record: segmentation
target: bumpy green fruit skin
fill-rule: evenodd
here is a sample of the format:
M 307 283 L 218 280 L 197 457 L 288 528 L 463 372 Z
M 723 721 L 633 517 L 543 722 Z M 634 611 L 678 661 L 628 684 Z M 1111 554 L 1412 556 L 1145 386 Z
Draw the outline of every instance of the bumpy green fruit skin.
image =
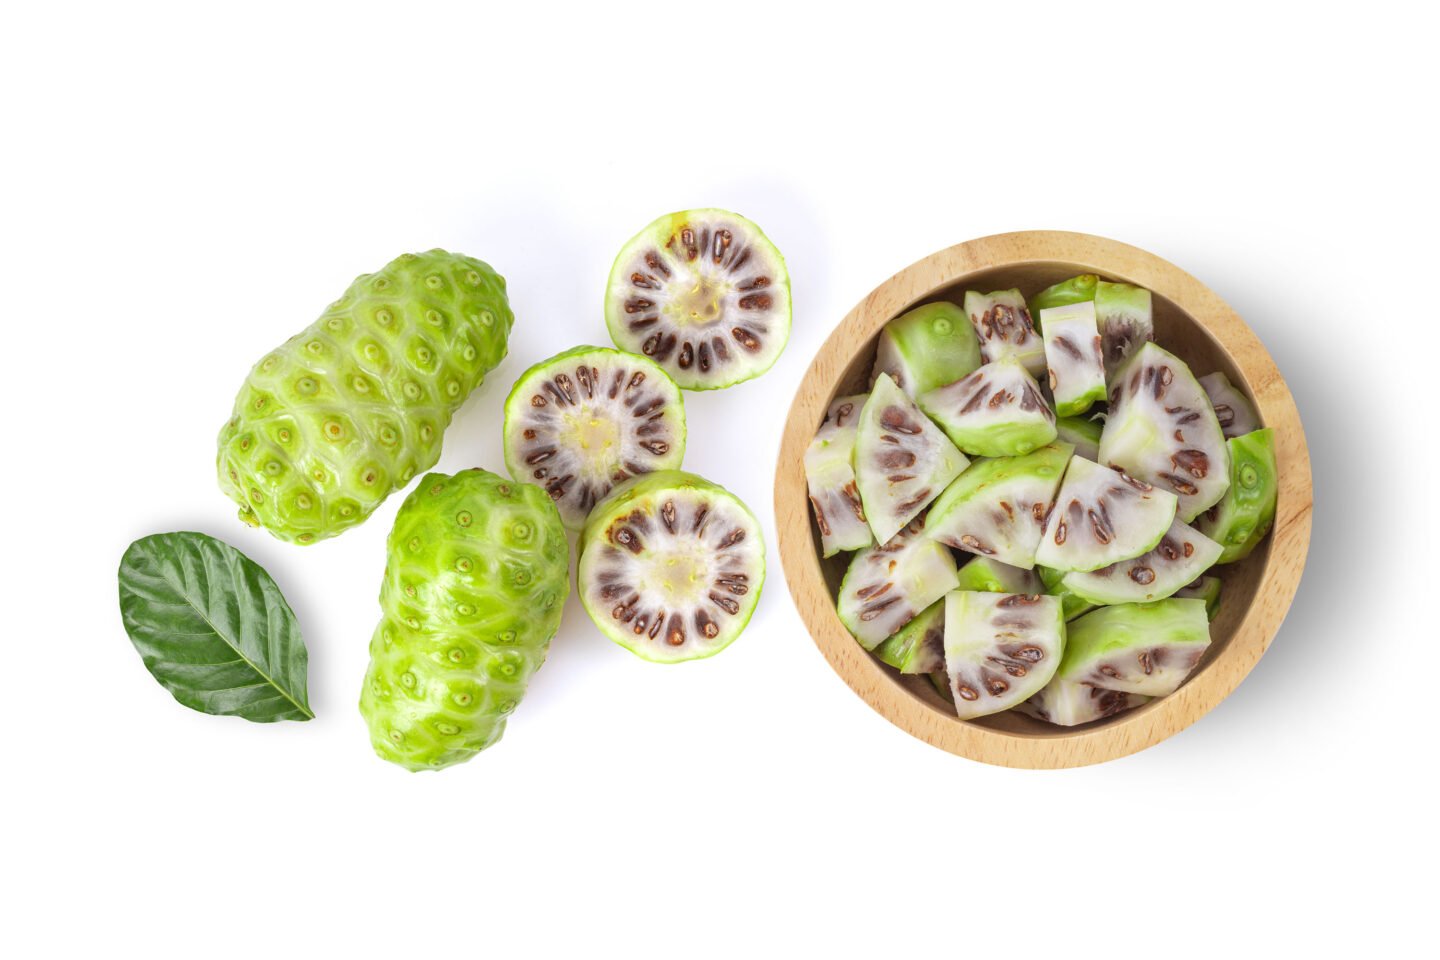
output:
M 1220 564 L 1235 562 L 1248 556 L 1273 527 L 1277 503 L 1278 479 L 1272 428 L 1265 428 L 1226 441 L 1230 463 L 1230 484 L 1221 500 L 1198 518 L 1195 528 L 1222 545 L 1223 551 L 1216 562 Z
M 1094 300 L 1099 279 L 1095 274 L 1085 274 L 1068 279 L 1043 290 L 1030 299 L 1030 308 L 1037 317 L 1041 310 L 1082 302 Z
M 507 719 L 525 693 L 530 677 L 543 663 L 569 591 L 569 546 L 557 508 L 543 489 L 474 468 L 451 476 L 428 474 L 402 504 L 387 542 L 387 562 L 380 597 L 383 616 L 370 641 L 371 660 L 359 702 L 377 755 L 412 770 L 439 769 L 463 761 L 501 739 Z
M 306 544 L 337 535 L 363 521 L 387 496 L 439 461 L 443 433 L 456 409 L 505 355 L 513 318 L 502 277 L 480 260 L 440 250 L 399 256 L 376 274 L 362 275 L 314 324 L 259 360 L 240 389 L 232 416 L 219 433 L 217 465 L 220 488 L 240 505 L 239 518 L 251 525 L 260 525 L 282 540 Z

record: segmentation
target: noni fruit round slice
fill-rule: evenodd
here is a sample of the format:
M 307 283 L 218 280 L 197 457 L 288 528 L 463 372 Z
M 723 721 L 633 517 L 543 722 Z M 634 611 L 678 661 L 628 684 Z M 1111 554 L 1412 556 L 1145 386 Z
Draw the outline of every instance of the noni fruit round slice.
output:
M 964 296 L 964 309 L 979 339 L 982 357 L 988 363 L 1003 359 L 1012 359 L 1021 364 L 1034 377 L 1044 376 L 1046 366 L 1043 342 L 1035 330 L 1031 314 L 1018 288 L 984 294 L 968 290 Z
M 956 591 L 946 596 L 944 654 L 957 714 L 962 719 L 972 719 L 1007 710 L 1039 692 L 1053 676 L 1061 661 L 1066 633 L 1060 600 L 1049 596 Z
M 1072 305 L 1050 308 L 1040 312 L 1042 338 L 1045 345 L 1048 369 L 1048 384 L 1055 402 L 1055 413 L 1061 417 L 1076 416 L 1087 411 L 1095 403 L 1106 399 L 1106 389 L 1100 337 L 1097 329 L 1093 302 L 1085 302 Z
M 915 517 L 970 463 L 887 374 L 880 374 L 861 412 L 855 443 L 854 466 L 864 511 L 877 543 L 884 544 Z
M 1178 515 L 1187 523 L 1221 499 L 1230 483 L 1226 443 L 1208 398 L 1183 361 L 1154 343 L 1145 343 L 1116 373 L 1111 385 L 1110 404 L 1100 446 L 1100 461 L 1179 496 Z
M 1230 382 L 1223 372 L 1216 371 L 1198 380 L 1210 400 L 1223 434 L 1227 440 L 1242 436 L 1261 428 L 1258 415 L 1248 398 Z
M 1154 548 L 1170 527 L 1176 515 L 1176 495 L 1075 455 L 1070 461 L 1035 555 L 1036 564 L 1065 571 L 1092 570 L 1141 555 Z
M 783 256 L 754 223 L 730 211 L 698 208 L 660 217 L 627 242 L 614 262 L 606 291 L 605 314 L 612 340 L 623 350 L 646 355 L 662 366 L 683 389 L 704 390 L 727 387 L 763 374 L 775 363 L 787 343 L 791 326 L 790 282 Z
M 809 497 L 822 545 L 822 555 L 827 558 L 838 552 L 858 550 L 875 542 L 862 505 L 853 464 L 858 420 L 868 395 L 840 397 L 830 405 L 825 419 L 805 453 L 804 461 Z
M 949 549 L 924 535 L 924 518 L 917 518 L 884 544 L 859 551 L 852 558 L 842 581 L 837 599 L 837 612 L 841 621 L 865 649 L 872 650 L 903 627 L 922 611 L 957 586 L 956 560 Z
M 960 380 L 921 395 L 918 399 L 919 407 L 941 427 L 958 448 L 968 454 L 987 457 L 1019 456 L 1049 443 L 1056 438 L 1055 417 L 1035 381 L 1020 363 L 1009 357 L 986 364 Z
M 438 769 L 464 761 L 501 739 L 508 718 L 524 695 L 531 675 L 542 665 L 569 591 L 569 547 L 558 511 L 542 489 L 472 468 L 452 476 L 428 474 L 402 504 L 387 542 L 387 559 L 380 597 L 382 617 L 369 645 L 371 659 L 359 702 L 377 755 L 412 770 Z
M 219 432 L 217 465 L 220 488 L 240 505 L 239 518 L 251 525 L 260 525 L 282 540 L 306 544 L 337 535 L 362 522 L 390 494 L 438 462 L 443 434 L 455 410 L 504 356 L 513 319 L 503 279 L 483 261 L 438 250 L 398 257 L 377 273 L 362 275 L 311 326 L 262 358 L 251 370 L 238 395 L 231 418 Z
M 919 306 L 890 321 L 879 335 L 872 381 L 882 373 L 889 375 L 901 389 L 913 397 L 966 376 L 982 364 L 978 340 L 963 310 L 955 304 L 942 301 Z
M 680 389 L 661 367 L 644 357 L 607 348 L 580 346 L 532 366 L 517 380 L 504 405 L 504 459 L 513 478 L 542 486 L 556 503 L 567 529 L 580 530 L 593 507 L 617 484 L 632 476 L 681 466 L 686 442 L 685 414 Z
M 1223 550 L 1217 562 L 1230 563 L 1247 557 L 1273 527 L 1278 495 L 1278 477 L 1272 428 L 1265 428 L 1227 441 L 1231 483 L 1222 498 L 1195 522 L 1198 529 L 1221 544 Z
M 694 474 L 673 470 L 647 474 L 618 485 L 592 512 L 581 537 L 577 587 L 584 608 L 603 635 L 648 661 L 671 663 L 710 657 L 727 647 L 743 632 L 755 609 L 765 577 L 765 549 L 760 525 L 746 505 L 729 491 Z
M 1072 454 L 1069 444 L 1052 443 L 1022 456 L 977 460 L 951 483 L 932 506 L 927 519 L 927 534 L 947 545 L 1027 570 L 1034 566 L 1036 551 L 1050 510 Z
M 1170 596 L 1194 580 L 1217 561 L 1221 554 L 1221 546 L 1177 518 L 1156 547 L 1139 557 L 1118 562 L 1092 571 L 1067 573 L 1063 584 L 1070 592 L 1091 603 L 1103 605 L 1160 600 Z

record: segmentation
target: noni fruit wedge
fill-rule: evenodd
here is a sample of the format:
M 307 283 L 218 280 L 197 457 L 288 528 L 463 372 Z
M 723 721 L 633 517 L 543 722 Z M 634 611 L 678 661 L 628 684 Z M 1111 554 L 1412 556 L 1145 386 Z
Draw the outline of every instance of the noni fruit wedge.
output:
M 1063 726 L 1074 726 L 1110 717 L 1148 702 L 1154 698 L 1126 692 L 1101 688 L 1089 683 L 1071 680 L 1061 675 L 1063 671 L 1057 670 L 1057 675 L 1038 693 L 1016 707 L 1016 711 L 1043 721 Z
M 1004 358 L 986 364 L 960 380 L 921 395 L 918 399 L 919 407 L 941 427 L 958 448 L 968 454 L 987 457 L 1018 456 L 1049 443 L 1056 438 L 1055 417 L 1035 381 L 1019 362 L 1011 358 Z
M 974 331 L 961 308 L 952 303 L 942 301 L 919 306 L 890 321 L 879 335 L 872 380 L 884 373 L 890 376 L 900 388 L 913 397 L 963 377 L 982 365 L 980 347 Z
M 1101 334 L 1107 379 L 1132 355 L 1148 342 L 1153 341 L 1152 298 L 1149 290 L 1129 284 L 1102 281 L 1097 281 L 1094 301 L 1097 323 Z
M 1066 630 L 1060 601 L 1049 596 L 958 591 L 950 593 L 945 599 L 945 661 L 957 714 L 962 719 L 973 719 L 1009 709 L 1039 692 L 1056 672 L 1065 644 Z
M 1165 696 L 1177 689 L 1198 663 L 1210 643 L 1208 620 L 1203 600 L 1172 598 L 1151 603 L 1103 606 L 1069 623 L 1065 653 L 1057 676 L 1070 681 L 1086 683 L 1107 689 L 1153 697 Z
M 359 704 L 377 755 L 412 770 L 438 769 L 464 761 L 501 739 L 508 718 L 524 695 L 531 675 L 542 665 L 569 591 L 569 549 L 559 511 L 541 488 L 472 468 L 452 476 L 428 474 L 402 504 L 387 542 L 387 560 L 380 598 L 382 617 L 369 645 L 371 658 Z
M 220 488 L 240 506 L 239 517 L 249 525 L 260 525 L 282 540 L 307 544 L 336 535 L 361 522 L 390 494 L 438 462 L 443 434 L 455 410 L 504 356 L 513 319 L 503 278 L 482 261 L 436 249 L 423 254 L 403 254 L 376 273 L 363 275 L 312 325 L 265 356 L 251 370 L 236 399 L 232 416 L 219 433 L 217 464 Z
M 915 517 L 970 463 L 948 438 L 917 407 L 887 374 L 880 374 L 860 415 L 855 442 L 854 467 L 864 512 L 878 544 L 884 544 Z
M 1036 564 L 1065 571 L 1092 570 L 1146 553 L 1158 544 L 1176 518 L 1176 496 L 1115 470 L 1074 455 L 1070 461 L 1035 555 Z
M 1048 383 L 1055 402 L 1055 411 L 1058 417 L 1070 417 L 1086 412 L 1094 403 L 1106 399 L 1106 387 L 1100 337 L 1096 323 L 1095 307 L 1093 301 L 1043 309 L 1039 315 L 1048 368 Z
M 1195 522 L 1198 529 L 1221 544 L 1223 550 L 1217 562 L 1230 563 L 1247 557 L 1273 526 L 1277 504 L 1278 480 L 1272 429 L 1266 428 L 1227 441 L 1231 483 L 1222 498 Z
M 861 500 L 853 464 L 853 458 L 858 421 L 868 395 L 840 397 L 830 405 L 825 419 L 806 452 L 804 462 L 810 501 L 822 545 L 822 555 L 827 558 L 838 552 L 862 549 L 874 542 Z
M 982 358 L 988 363 L 1003 359 L 1012 359 L 1022 364 L 1033 377 L 1043 376 L 1045 372 L 1045 355 L 1043 343 L 1035 329 L 1030 311 L 1018 288 L 983 294 L 968 290 L 964 297 L 964 309 L 979 339 Z
M 1043 585 L 1043 592 L 1048 595 L 1057 597 L 1062 601 L 1064 616 L 1067 622 L 1076 618 L 1093 609 L 1099 605 L 1081 598 L 1066 587 L 1064 579 L 1068 574 L 1064 571 L 1037 565 L 1035 569 Z
M 1170 596 L 1194 580 L 1217 561 L 1221 553 L 1221 546 L 1177 518 L 1155 548 L 1138 557 L 1118 562 L 1092 571 L 1067 573 L 1063 585 L 1075 595 L 1091 603 L 1102 605 L 1160 600 Z
M 1099 278 L 1092 274 L 1083 274 L 1048 287 L 1030 299 L 1031 310 L 1037 315 L 1043 310 L 1084 302 L 1093 302 Z
M 1204 576 L 1175 592 L 1174 597 L 1181 598 L 1200 599 L 1205 603 L 1207 616 L 1212 622 L 1218 612 L 1222 591 L 1222 582 L 1219 577 L 1211 576 Z
M 944 669 L 944 600 L 932 604 L 875 649 L 875 655 L 883 662 L 907 674 L 928 674 Z
M 1226 443 L 1208 398 L 1183 361 L 1154 343 L 1145 343 L 1116 373 L 1110 392 L 1110 404 L 1100 446 L 1100 461 L 1179 496 L 1178 516 L 1187 523 L 1221 499 L 1230 483 Z
M 859 551 L 852 558 L 839 590 L 837 609 L 840 620 L 865 649 L 872 650 L 903 627 L 922 611 L 957 586 L 955 557 L 948 548 L 924 535 L 924 518 L 917 518 L 884 544 Z
M 1042 531 L 1073 450 L 1068 444 L 1053 443 L 1022 456 L 977 460 L 948 486 L 932 506 L 927 519 L 927 535 L 950 546 L 1027 570 L 1033 566 Z
M 1243 393 L 1230 382 L 1223 372 L 1216 371 L 1198 380 L 1210 400 L 1225 439 L 1232 439 L 1257 430 L 1260 426 L 1259 418 L 1253 406 Z
M 729 491 L 694 474 L 672 470 L 646 474 L 621 483 L 592 511 L 581 536 L 576 588 L 586 612 L 605 636 L 643 659 L 666 664 L 713 656 L 736 640 L 751 620 L 765 579 L 765 549 L 760 525 L 746 505 Z

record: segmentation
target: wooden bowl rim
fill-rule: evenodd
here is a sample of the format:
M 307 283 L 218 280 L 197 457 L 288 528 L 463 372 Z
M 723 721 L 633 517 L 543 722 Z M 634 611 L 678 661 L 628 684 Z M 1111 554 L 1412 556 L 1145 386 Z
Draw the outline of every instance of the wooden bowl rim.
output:
M 1214 292 L 1182 269 L 1140 248 L 1098 236 L 1062 231 L 1022 231 L 973 239 L 924 257 L 879 285 L 845 317 L 821 347 L 801 381 L 784 427 L 775 487 L 775 508 L 782 567 L 791 595 L 816 645 L 839 676 L 876 711 L 909 734 L 952 753 L 991 764 L 1027 768 L 1059 768 L 1087 765 L 1125 756 L 1156 744 L 1192 724 L 1232 692 L 1264 654 L 1282 622 L 1297 589 L 1309 546 L 1312 498 L 1310 461 L 1295 401 L 1270 355 L 1251 328 Z M 852 637 L 838 619 L 814 547 L 802 457 L 828 405 L 833 385 L 822 380 L 839 374 L 892 316 L 946 288 L 991 269 L 1041 262 L 1074 265 L 1075 269 L 1137 284 L 1167 298 L 1209 333 L 1246 381 L 1264 423 L 1277 431 L 1278 501 L 1271 547 L 1252 601 L 1227 646 L 1205 670 L 1169 696 L 1101 725 L 1034 735 L 995 730 L 943 714 L 902 687 Z

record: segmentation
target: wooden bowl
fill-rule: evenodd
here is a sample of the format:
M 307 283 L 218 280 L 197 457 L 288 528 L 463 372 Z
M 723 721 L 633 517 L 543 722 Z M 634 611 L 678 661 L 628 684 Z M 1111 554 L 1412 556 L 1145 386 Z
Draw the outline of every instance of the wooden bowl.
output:
M 1123 243 L 1078 233 L 1029 231 L 985 237 L 944 249 L 908 267 L 879 286 L 846 316 L 822 347 L 799 386 L 784 432 L 774 495 L 780 550 L 788 586 L 808 630 L 835 671 L 876 711 L 907 732 L 938 747 L 975 760 L 1012 767 L 1059 768 L 1098 763 L 1142 750 L 1189 726 L 1231 693 L 1259 660 L 1273 638 L 1296 592 L 1309 546 L 1312 498 L 1310 462 L 1299 415 L 1288 387 L 1259 339 L 1231 308 L 1196 279 L 1159 257 Z M 1218 568 L 1224 585 L 1220 610 L 1211 626 L 1212 644 L 1197 668 L 1177 692 L 1114 717 L 1073 728 L 1055 726 L 1011 712 L 963 722 L 923 676 L 902 677 L 865 651 L 841 624 L 833 603 L 849 554 L 821 559 L 803 468 L 803 455 L 834 397 L 866 391 L 879 331 L 890 319 L 921 303 L 939 300 L 961 302 L 965 289 L 987 291 L 1017 287 L 1028 297 L 1054 283 L 1083 272 L 1140 285 L 1152 291 L 1156 340 L 1188 363 L 1198 377 L 1219 369 L 1254 401 L 1264 425 L 1274 428 L 1279 479 L 1277 513 L 1273 533 L 1244 561 Z

